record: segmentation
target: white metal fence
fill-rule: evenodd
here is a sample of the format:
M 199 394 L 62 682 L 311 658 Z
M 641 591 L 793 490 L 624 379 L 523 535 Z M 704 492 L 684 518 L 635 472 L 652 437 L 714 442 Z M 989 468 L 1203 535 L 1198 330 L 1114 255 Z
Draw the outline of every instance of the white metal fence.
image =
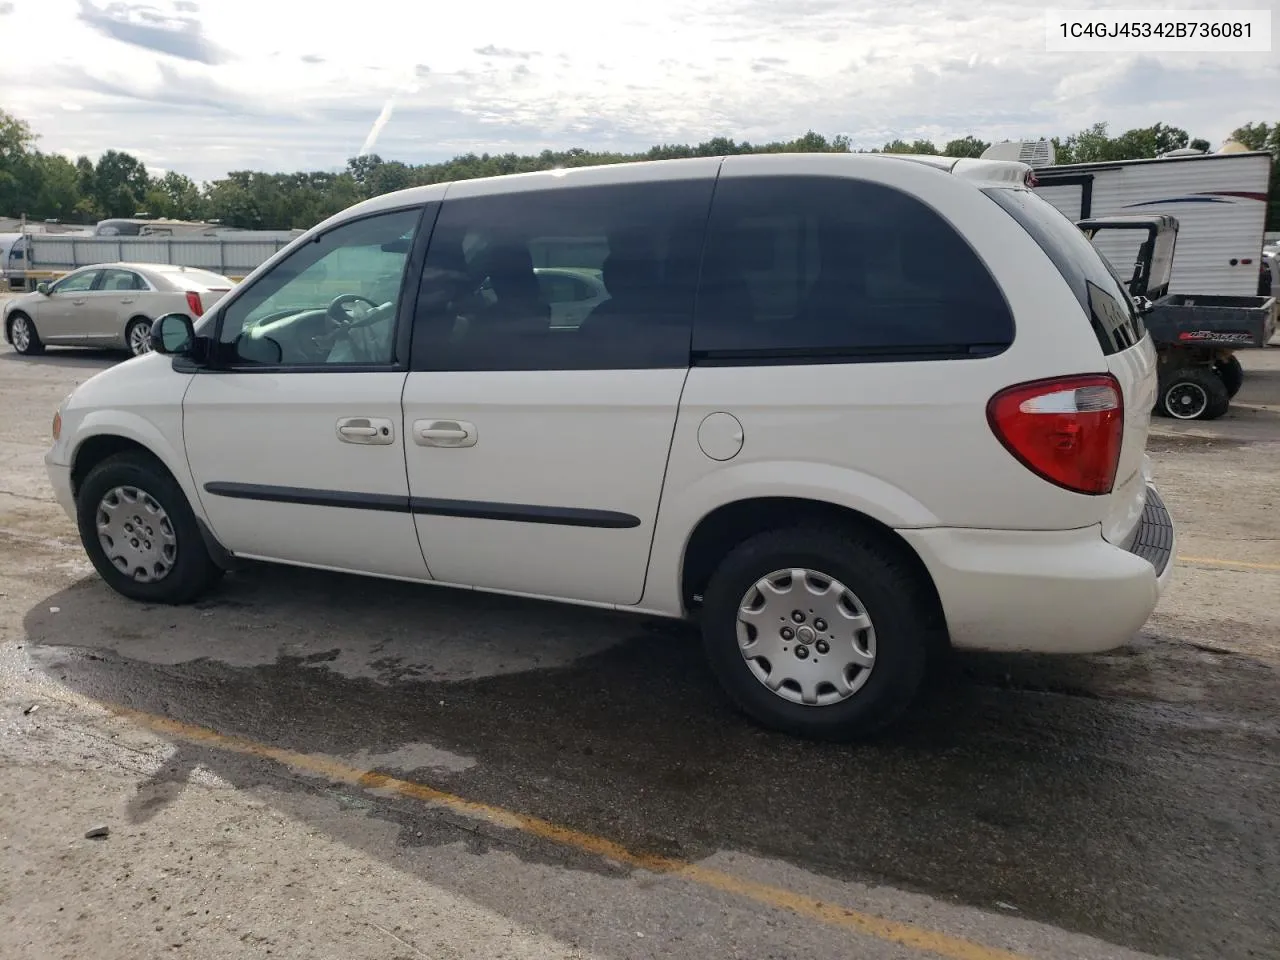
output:
M 235 278 L 242 278 L 293 240 L 292 236 L 282 233 L 268 236 L 234 238 L 230 237 L 92 237 L 30 234 L 28 275 L 40 276 L 64 273 L 77 268 L 100 263 L 128 262 L 178 264 L 206 269 Z

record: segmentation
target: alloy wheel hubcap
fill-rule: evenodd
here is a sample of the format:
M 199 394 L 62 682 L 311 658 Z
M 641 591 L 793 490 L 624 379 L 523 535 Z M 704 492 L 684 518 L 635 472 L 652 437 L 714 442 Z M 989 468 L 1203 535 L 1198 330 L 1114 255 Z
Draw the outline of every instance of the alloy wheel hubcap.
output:
M 132 352 L 135 356 L 149 352 L 150 348 L 150 327 L 146 324 L 140 323 L 133 328 L 130 337 L 130 347 Z
M 30 344 L 30 333 L 27 322 L 24 317 L 18 317 L 13 320 L 11 331 L 11 335 L 15 347 L 20 350 L 26 350 Z
M 822 706 L 843 702 L 864 687 L 874 667 L 876 656 L 876 632 L 865 607 L 853 592 L 838 580 L 807 567 L 773 571 L 756 582 L 745 594 L 739 606 L 736 628 L 740 652 L 754 676 L 774 694 L 796 704 Z
M 1197 384 L 1184 382 L 1175 385 L 1169 389 L 1166 395 L 1166 407 L 1172 416 L 1179 419 L 1194 419 L 1202 413 L 1208 405 L 1208 398 L 1204 389 Z
M 136 581 L 144 583 L 159 581 L 172 571 L 177 555 L 176 533 L 166 511 L 153 497 L 137 487 L 121 486 L 109 490 L 100 500 L 96 514 L 96 526 L 100 543 L 108 559 L 116 568 Z

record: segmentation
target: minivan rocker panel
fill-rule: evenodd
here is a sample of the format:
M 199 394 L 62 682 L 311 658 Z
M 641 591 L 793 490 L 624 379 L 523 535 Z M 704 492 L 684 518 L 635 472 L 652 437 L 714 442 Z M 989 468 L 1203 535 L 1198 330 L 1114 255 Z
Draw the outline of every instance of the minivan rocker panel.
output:
M 845 740 L 882 730 L 908 706 L 939 647 L 1083 654 L 1124 645 L 1144 624 L 1172 576 L 1176 540 L 1144 455 L 1156 380 L 1154 350 L 1125 291 L 1080 231 L 1025 187 L 1025 165 L 930 158 L 806 154 L 704 158 L 556 171 L 429 186 L 371 199 L 325 221 L 261 266 L 193 327 L 182 317 L 157 322 L 152 354 L 94 376 L 62 403 L 47 461 L 51 482 L 101 576 L 121 594 L 149 602 L 188 602 L 210 587 L 235 558 L 264 560 L 698 620 L 710 667 L 737 706 L 759 722 L 795 734 Z

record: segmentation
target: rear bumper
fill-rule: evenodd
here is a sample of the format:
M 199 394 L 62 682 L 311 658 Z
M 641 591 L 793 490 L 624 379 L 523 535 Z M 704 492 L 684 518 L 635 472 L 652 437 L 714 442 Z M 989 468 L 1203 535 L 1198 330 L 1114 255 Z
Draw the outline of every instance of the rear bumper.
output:
M 1002 531 L 947 528 L 898 531 L 917 551 L 931 574 L 940 596 L 953 646 L 960 649 L 1054 653 L 1092 653 L 1113 649 L 1127 643 L 1149 618 L 1172 577 L 1177 538 L 1169 514 L 1154 487 L 1149 487 L 1147 507 L 1126 548 L 1103 540 L 1098 526 L 1070 531 Z

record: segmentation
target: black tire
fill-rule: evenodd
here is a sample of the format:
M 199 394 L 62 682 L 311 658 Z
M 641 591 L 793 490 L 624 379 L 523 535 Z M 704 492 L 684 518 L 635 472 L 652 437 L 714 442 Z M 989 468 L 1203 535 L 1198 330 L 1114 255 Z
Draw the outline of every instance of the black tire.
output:
M 135 332 L 139 327 L 145 327 L 149 332 L 151 325 L 151 321 L 143 317 L 136 317 L 131 320 L 127 326 L 125 331 L 126 349 L 132 356 L 139 356 L 149 352 L 149 340 L 146 348 L 140 352 L 135 350 L 133 344 Z
M 730 552 L 715 571 L 705 591 L 701 614 L 704 646 L 713 673 L 738 707 L 760 724 L 790 734 L 822 740 L 845 741 L 871 736 L 900 718 L 922 686 L 932 649 L 945 638 L 934 598 L 918 572 L 893 550 L 864 535 L 807 526 L 764 532 L 749 539 Z M 876 642 L 875 661 L 862 685 L 850 696 L 835 703 L 813 706 L 793 702 L 768 688 L 756 675 L 740 651 L 737 629 L 738 611 L 751 586 L 770 573 L 797 567 L 817 571 L 840 581 L 858 598 L 873 623 Z
M 1215 368 L 1218 375 L 1227 389 L 1228 397 L 1233 398 L 1239 391 L 1243 383 L 1244 373 L 1241 363 L 1235 355 L 1231 354 L 1224 360 L 1219 362 Z
M 44 354 L 45 346 L 41 340 L 33 320 L 27 315 L 20 311 L 15 311 L 9 318 L 9 328 L 10 340 L 16 352 L 29 356 Z M 19 345 L 15 336 L 14 325 L 20 320 L 24 322 L 29 332 L 25 347 Z
M 213 561 L 203 539 L 195 516 L 181 488 L 169 473 L 153 458 L 136 453 L 122 453 L 106 459 L 92 468 L 81 485 L 77 498 L 77 520 L 83 546 L 99 574 L 115 591 L 131 599 L 149 603 L 182 604 L 195 600 L 219 580 L 223 572 Z M 168 516 L 176 541 L 176 551 L 172 567 L 159 579 L 142 583 L 120 569 L 108 558 L 98 535 L 96 519 L 100 503 L 106 494 L 118 487 L 136 488 L 154 499 Z
M 1215 370 L 1208 366 L 1190 366 L 1177 368 L 1161 379 L 1156 412 L 1163 416 L 1184 420 L 1214 420 L 1225 414 L 1229 408 L 1230 398 L 1226 384 Z

